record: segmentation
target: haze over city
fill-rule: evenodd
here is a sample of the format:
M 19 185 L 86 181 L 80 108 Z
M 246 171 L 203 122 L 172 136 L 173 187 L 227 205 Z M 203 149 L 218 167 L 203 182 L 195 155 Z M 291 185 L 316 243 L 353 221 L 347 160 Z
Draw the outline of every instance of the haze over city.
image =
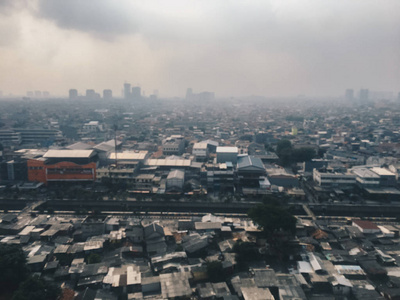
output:
M 0 0 L 0 300 L 159 300 L 163 299 L 198 300 L 369 300 L 400 299 L 400 0 L 235 0 L 156 0 L 152 1 L 106 0 Z
M 69 89 L 76 88 L 82 95 L 86 89 L 112 89 L 114 95 L 121 96 L 122 82 L 128 82 L 140 87 L 149 94 L 157 89 L 163 97 L 183 97 L 188 86 L 198 91 L 214 91 L 217 97 L 236 97 L 252 95 L 287 97 L 303 94 L 309 96 L 339 96 L 347 88 L 394 92 L 396 96 L 399 89 L 400 69 L 400 2 L 396 0 L 376 1 L 250 1 L 148 1 L 144 2 L 103 0 L 67 1 L 35 0 L 31 1 L 0 1 L 0 88 L 4 95 L 25 95 L 26 91 L 45 90 L 56 96 L 66 96 Z

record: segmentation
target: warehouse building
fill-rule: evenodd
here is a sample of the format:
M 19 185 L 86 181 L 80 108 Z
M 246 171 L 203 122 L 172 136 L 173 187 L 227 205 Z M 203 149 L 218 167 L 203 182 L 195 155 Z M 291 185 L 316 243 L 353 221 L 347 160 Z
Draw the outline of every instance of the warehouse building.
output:
M 96 180 L 96 170 L 98 158 L 97 153 L 93 150 L 48 150 L 42 157 L 28 160 L 27 164 L 28 168 L 28 180 L 32 182 L 42 182 L 46 184 L 50 182 L 88 182 Z

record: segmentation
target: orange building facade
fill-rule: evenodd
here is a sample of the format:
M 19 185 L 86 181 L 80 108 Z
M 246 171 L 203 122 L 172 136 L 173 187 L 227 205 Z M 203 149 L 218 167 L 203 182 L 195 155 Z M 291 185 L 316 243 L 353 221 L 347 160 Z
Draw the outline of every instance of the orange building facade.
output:
M 52 164 L 46 164 L 45 160 L 35 159 L 31 159 L 27 161 L 28 171 L 28 180 L 34 182 L 42 182 L 46 184 L 52 181 L 71 181 L 69 182 L 78 181 L 96 181 L 96 162 L 91 162 L 87 164 L 80 165 L 73 162 L 69 162 L 65 161 Z

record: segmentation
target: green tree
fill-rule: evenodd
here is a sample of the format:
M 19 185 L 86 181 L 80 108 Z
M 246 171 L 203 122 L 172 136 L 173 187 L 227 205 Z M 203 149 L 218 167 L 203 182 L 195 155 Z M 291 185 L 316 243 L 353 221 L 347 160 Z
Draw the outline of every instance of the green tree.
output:
M 284 139 L 279 141 L 278 140 L 276 151 L 277 155 L 280 156 L 281 152 L 286 149 L 292 149 L 292 145 L 290 141 L 286 139 Z
M 16 245 L 10 245 L 0 244 L 0 291 L 9 291 L 15 289 L 19 284 L 21 282 L 27 278 L 29 271 L 26 265 L 26 259 L 25 255 L 20 246 Z
M 95 253 L 91 253 L 88 257 L 87 262 L 88 260 L 88 264 L 91 264 L 100 263 L 102 259 L 101 260 L 101 256 Z
M 223 268 L 222 262 L 218 261 L 213 261 L 208 263 L 207 264 L 207 271 L 208 277 L 211 282 L 220 282 L 225 281 L 225 274 Z
M 294 162 L 300 162 L 309 161 L 315 157 L 316 155 L 314 149 L 307 147 L 303 147 L 301 148 L 292 150 L 292 157 Z
M 247 263 L 251 261 L 257 260 L 260 258 L 260 254 L 254 243 L 248 242 L 243 242 L 240 240 L 235 243 L 235 244 L 232 251 L 236 253 L 236 260 L 239 271 L 243 271 L 247 269 Z
M 286 209 L 276 205 L 270 204 L 259 204 L 249 210 L 248 215 L 253 221 L 256 224 L 262 229 L 266 237 L 271 237 L 276 231 L 283 230 L 295 234 L 296 228 L 297 219 Z
M 279 158 L 281 163 L 283 166 L 287 166 L 293 163 L 298 162 L 308 161 L 315 157 L 316 155 L 315 150 L 309 147 L 302 147 L 297 149 L 293 148 L 291 143 L 289 140 L 283 139 L 285 140 L 280 140 L 277 144 L 276 152 Z
M 12 299 L 15 300 L 53 300 L 58 298 L 61 293 L 61 288 L 53 284 L 46 282 L 42 279 L 36 276 L 33 276 L 28 278 L 28 279 L 21 283 L 18 289 L 14 294 Z
M 287 166 L 291 164 L 293 161 L 292 153 L 292 149 L 290 148 L 285 148 L 281 150 L 279 155 L 280 162 L 283 166 Z

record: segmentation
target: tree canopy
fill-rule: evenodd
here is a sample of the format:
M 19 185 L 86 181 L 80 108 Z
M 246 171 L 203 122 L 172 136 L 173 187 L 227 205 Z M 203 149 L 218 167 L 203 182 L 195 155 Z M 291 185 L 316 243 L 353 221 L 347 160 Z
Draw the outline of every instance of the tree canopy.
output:
M 46 282 L 42 279 L 36 276 L 28 277 L 30 278 L 21 283 L 18 289 L 14 294 L 12 299 L 15 300 L 53 300 L 58 298 L 61 293 L 61 289 L 57 286 L 53 284 Z
M 92 264 L 99 263 L 103 260 L 102 259 L 100 255 L 95 253 L 91 253 L 88 257 L 87 262 L 88 260 L 88 264 Z
M 207 264 L 207 273 L 209 278 L 211 282 L 218 282 L 225 281 L 225 276 L 223 268 L 222 262 L 218 261 L 213 261 L 208 263 Z
M 309 147 L 293 148 L 291 143 L 288 139 L 284 139 L 282 140 L 281 140 L 277 143 L 276 152 L 278 156 L 280 159 L 281 164 L 285 166 L 289 165 L 292 163 L 301 162 L 310 160 L 316 156 L 315 150 Z
M 239 270 L 246 270 L 248 262 L 249 262 L 260 259 L 260 254 L 255 244 L 256 243 L 247 242 L 243 242 L 240 240 L 234 244 L 233 250 L 236 254 L 236 260 L 238 267 Z
M 25 255 L 20 246 L 14 245 L 0 244 L 0 290 L 11 290 L 16 288 L 20 282 L 26 279 L 29 273 L 29 271 L 26 265 L 26 260 Z
M 281 230 L 287 231 L 295 235 L 297 219 L 286 209 L 282 207 L 276 205 L 270 204 L 260 204 L 250 209 L 248 216 L 262 229 L 264 233 L 267 237 L 271 236 L 275 232 Z

